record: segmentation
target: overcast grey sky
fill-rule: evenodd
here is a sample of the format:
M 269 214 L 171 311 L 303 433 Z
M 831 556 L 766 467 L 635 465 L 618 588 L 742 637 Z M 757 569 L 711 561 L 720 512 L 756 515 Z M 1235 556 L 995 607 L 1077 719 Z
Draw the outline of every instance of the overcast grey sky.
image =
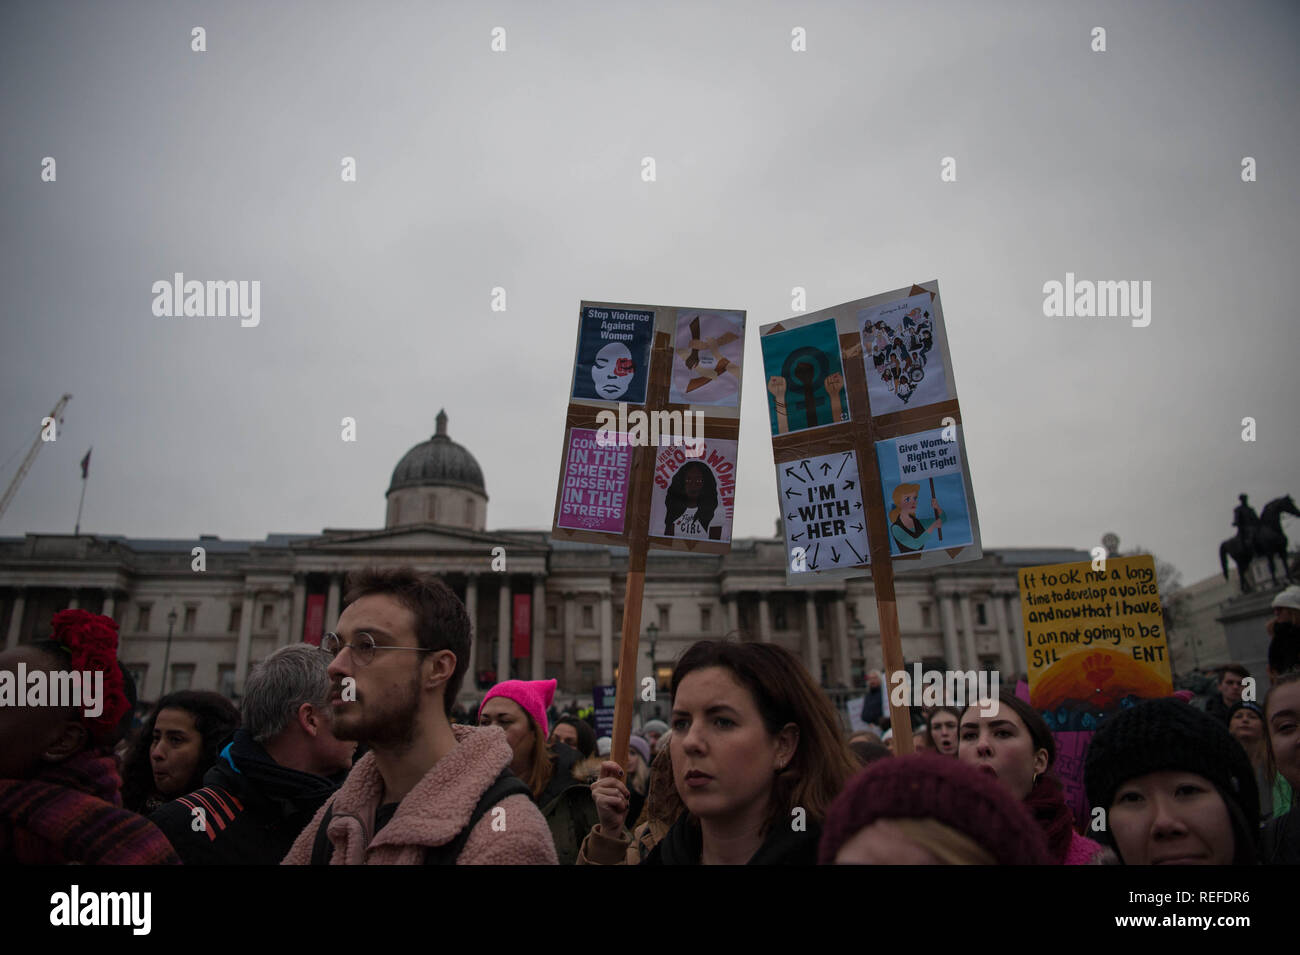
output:
M 1093 546 L 1107 530 L 1176 564 L 1187 583 L 1214 572 L 1238 492 L 1256 504 L 1300 489 L 1300 315 L 1295 303 L 1300 197 L 1297 181 L 1300 6 L 1292 2 L 619 3 L 6 3 L 1 9 L 0 487 L 8 484 L 40 421 L 64 391 L 74 395 L 57 443 L 45 446 L 0 526 L 0 535 L 72 532 L 80 486 L 79 459 L 94 445 L 82 530 L 139 537 L 264 537 L 267 533 L 382 526 L 386 485 L 402 453 L 431 434 L 439 407 L 485 470 L 489 528 L 550 527 L 580 299 L 749 310 L 735 533 L 770 536 L 778 508 L 758 349 L 758 326 L 790 316 L 792 286 L 806 287 L 809 311 L 929 279 L 939 280 L 984 546 Z M 261 281 L 261 322 L 154 316 L 152 285 L 180 271 L 188 278 Z M 1151 281 L 1151 320 L 1044 317 L 1042 285 L 1070 271 L 1082 279 Z M 340 181 L 341 157 L 356 157 L 358 182 Z M 1241 157 L 1256 157 L 1258 182 L 1241 182 Z M 942 157 L 957 159 L 957 182 L 940 182 Z M 192 27 L 206 28 L 207 53 L 190 51 Z M 490 310 L 492 287 L 507 289 L 508 311 Z M 356 417 L 358 441 L 341 441 L 342 417 Z M 42 157 L 56 158 L 57 182 L 41 182 Z M 1242 417 L 1257 419 L 1258 441 L 1242 442 Z M 656 159 L 658 181 L 641 181 L 642 157 Z M 1093 26 L 1106 28 L 1106 53 L 1091 51 Z M 807 51 L 791 50 L 793 28 L 805 28 Z M 496 26 L 506 29 L 506 52 L 490 50 Z

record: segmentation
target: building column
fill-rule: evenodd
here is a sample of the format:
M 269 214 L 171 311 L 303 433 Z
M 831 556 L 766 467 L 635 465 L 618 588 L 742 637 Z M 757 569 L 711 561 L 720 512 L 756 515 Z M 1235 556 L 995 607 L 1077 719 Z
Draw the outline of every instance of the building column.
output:
M 245 590 L 241 612 L 240 627 L 236 651 L 235 672 L 235 696 L 242 696 L 245 680 L 248 672 L 251 643 L 252 620 L 254 609 L 254 593 Z
M 25 589 L 19 589 L 15 598 L 11 614 L 6 641 L 6 649 L 12 649 L 18 646 L 25 608 Z
M 1001 595 L 994 593 L 990 599 L 993 606 L 997 629 L 1002 673 L 1006 675 L 1002 678 L 1004 682 L 1015 671 L 1016 663 L 1015 658 L 1012 652 L 1004 604 Z
M 851 668 L 849 646 L 848 617 L 845 599 L 843 594 L 837 594 L 834 600 L 835 625 L 833 629 L 833 644 L 835 655 L 834 665 L 838 671 L 837 681 L 839 686 L 851 686 Z
M 811 591 L 805 591 L 805 638 L 804 642 L 805 664 L 813 681 L 819 685 L 821 676 L 820 655 L 815 602 L 815 593 Z
M 115 611 L 115 594 L 111 589 L 105 591 L 105 596 L 102 606 L 102 615 L 113 619 Z
M 966 660 L 964 670 L 979 670 L 980 666 L 976 646 L 970 597 L 969 593 L 962 593 L 959 598 L 962 618 L 963 638 Z
M 340 609 L 340 579 L 338 574 L 331 574 L 329 578 L 329 585 L 325 616 L 325 632 L 332 632 L 336 630 Z
M 293 589 L 289 637 L 288 644 L 302 642 L 305 622 L 306 579 L 305 575 L 295 575 Z
M 540 574 L 534 576 L 532 605 L 532 629 L 533 633 L 531 663 L 531 680 L 537 681 L 543 679 L 545 664 L 545 609 L 545 578 Z
M 476 669 L 476 646 L 478 639 L 478 623 L 477 619 L 478 605 L 477 574 L 469 574 L 466 579 L 465 592 L 465 605 L 470 627 L 468 656 L 464 680 L 461 687 L 463 692 L 467 688 L 477 692 Z
M 612 645 L 612 595 L 604 592 L 601 596 L 600 619 L 600 655 L 601 683 L 608 686 L 613 682 Z
M 947 667 L 952 670 L 958 670 L 962 669 L 956 630 L 954 596 L 950 593 L 944 593 L 939 596 L 939 600 L 943 631 L 943 641 Z
M 510 581 L 508 577 L 503 575 L 499 592 L 498 625 L 498 641 L 496 659 L 497 683 L 511 678 L 511 668 L 512 606 Z
M 727 633 L 734 633 L 739 628 L 738 617 L 738 605 L 740 597 L 739 593 L 724 594 L 724 609 L 726 616 Z
M 771 643 L 771 626 L 769 602 L 766 592 L 760 592 L 759 597 L 759 638 L 762 643 Z
M 1007 615 L 1010 617 L 1013 630 L 1015 635 L 1016 659 L 1019 668 L 1018 673 L 1028 675 L 1026 651 L 1026 641 L 1023 623 L 1022 609 L 1019 603 L 1019 592 L 1005 595 Z
M 80 606 L 79 601 L 79 591 L 74 588 L 66 609 L 79 609 Z
M 286 646 L 291 641 L 292 633 L 292 606 L 293 594 L 291 590 L 280 594 L 277 604 L 276 623 L 277 636 L 276 649 Z
M 576 625 L 576 606 L 573 592 L 564 592 L 563 597 L 563 640 L 564 652 L 563 675 L 565 689 L 570 692 L 578 685 L 578 671 L 576 659 L 576 639 L 575 635 Z

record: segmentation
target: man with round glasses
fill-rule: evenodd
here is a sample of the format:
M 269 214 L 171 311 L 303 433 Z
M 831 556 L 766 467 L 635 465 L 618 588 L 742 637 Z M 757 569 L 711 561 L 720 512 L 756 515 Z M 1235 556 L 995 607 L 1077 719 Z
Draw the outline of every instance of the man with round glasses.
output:
M 500 728 L 453 725 L 449 717 L 467 668 L 471 624 L 462 602 L 439 580 L 406 567 L 350 574 L 344 608 L 335 631 L 322 637 L 321 650 L 329 654 L 335 736 L 368 744 L 369 752 L 356 763 L 340 790 L 305 828 L 284 859 L 284 864 L 556 864 L 556 854 L 549 829 L 523 783 L 508 771 L 513 754 Z

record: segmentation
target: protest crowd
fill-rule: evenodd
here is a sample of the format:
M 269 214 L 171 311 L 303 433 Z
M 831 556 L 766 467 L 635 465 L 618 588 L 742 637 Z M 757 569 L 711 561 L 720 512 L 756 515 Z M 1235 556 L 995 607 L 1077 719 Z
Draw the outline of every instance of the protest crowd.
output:
M 1243 699 L 1243 667 L 1226 665 L 1208 705 L 1182 694 L 1135 703 L 1103 721 L 1087 749 L 1084 774 L 1090 816 L 1076 819 L 1055 771 L 1057 745 L 1043 716 L 1008 687 L 992 699 L 916 710 L 915 753 L 899 755 L 878 704 L 882 680 L 873 673 L 864 714 L 869 730 L 846 734 L 840 715 L 795 654 L 739 635 L 692 644 L 674 664 L 668 720 L 647 720 L 630 739 L 628 763 L 612 762 L 610 738 L 598 738 L 589 712 L 556 707 L 556 681 L 505 680 L 488 690 L 471 713 L 456 703 L 466 672 L 471 623 L 463 605 L 440 580 L 406 568 L 354 572 L 335 633 L 271 652 L 250 673 L 238 706 L 213 691 L 165 694 L 134 727 L 135 689 L 117 661 L 117 626 L 110 618 L 75 609 L 56 613 L 49 638 L 0 653 L 0 674 L 103 674 L 103 704 L 98 714 L 63 706 L 0 706 L 0 861 L 23 864 L 349 865 L 366 864 L 731 864 L 1286 865 L 1300 861 L 1300 587 L 1288 587 L 1275 601 L 1267 674 L 1256 674 L 1260 700 Z

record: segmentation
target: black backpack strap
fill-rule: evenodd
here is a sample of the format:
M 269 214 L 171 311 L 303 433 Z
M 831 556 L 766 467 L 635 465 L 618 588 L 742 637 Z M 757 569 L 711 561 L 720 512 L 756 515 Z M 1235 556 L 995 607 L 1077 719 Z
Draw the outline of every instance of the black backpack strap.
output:
M 525 783 L 515 775 L 507 766 L 482 796 L 475 807 L 466 826 L 451 840 L 445 844 L 427 848 L 424 861 L 424 865 L 454 865 L 466 844 L 475 827 L 486 814 L 500 802 L 509 796 L 517 794 L 527 795 L 531 800 L 531 791 Z
M 328 837 L 327 829 L 332 817 L 332 800 L 322 817 L 315 835 L 310 862 L 311 865 L 329 865 L 334 849 Z

